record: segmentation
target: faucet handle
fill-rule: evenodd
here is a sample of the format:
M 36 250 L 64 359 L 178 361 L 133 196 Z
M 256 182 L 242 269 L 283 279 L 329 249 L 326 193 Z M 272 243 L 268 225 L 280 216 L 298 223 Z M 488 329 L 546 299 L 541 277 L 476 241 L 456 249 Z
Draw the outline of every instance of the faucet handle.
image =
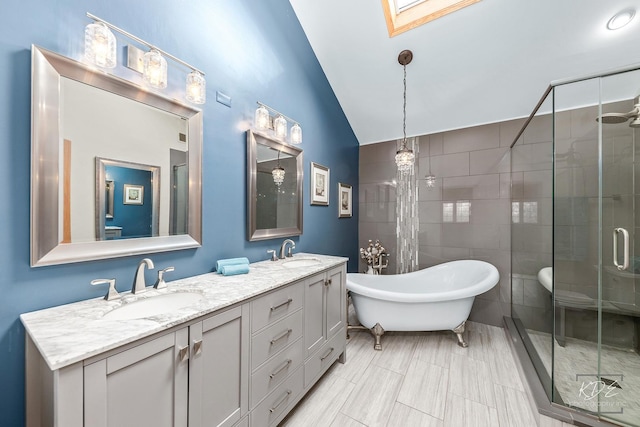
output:
M 276 255 L 276 251 L 274 250 L 267 250 L 267 253 L 270 254 L 271 254 L 271 261 L 277 261 L 278 259 Z
M 162 289 L 167 287 L 167 285 L 164 279 L 164 273 L 173 271 L 176 269 L 172 266 L 158 271 L 158 277 L 156 283 L 152 286 L 156 289 Z
M 109 287 L 107 293 L 104 298 L 105 300 L 109 301 L 118 299 L 122 296 L 116 291 L 115 287 L 116 279 L 114 278 L 112 279 L 95 279 L 91 281 L 91 285 L 109 284 Z

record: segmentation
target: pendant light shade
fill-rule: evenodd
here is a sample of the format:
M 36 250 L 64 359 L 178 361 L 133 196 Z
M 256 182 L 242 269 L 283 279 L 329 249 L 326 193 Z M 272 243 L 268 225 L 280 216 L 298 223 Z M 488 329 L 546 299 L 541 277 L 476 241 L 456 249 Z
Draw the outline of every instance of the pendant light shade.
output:
M 276 186 L 281 187 L 280 186 L 284 181 L 285 173 L 285 169 L 280 166 L 280 161 L 279 163 L 280 155 L 280 151 L 278 151 L 278 160 L 277 165 L 272 171 L 273 180 L 276 185 Z
M 260 130 L 266 130 L 269 126 L 269 112 L 265 106 L 261 105 L 255 110 L 255 127 Z
M 414 163 L 415 157 L 414 152 L 406 147 L 406 142 L 403 142 L 403 145 L 401 149 L 397 151 L 395 158 L 398 170 L 402 173 L 406 173 L 410 171 Z
M 294 124 L 291 128 L 290 142 L 293 144 L 300 144 L 302 141 L 302 130 L 298 123 L 294 123 Z
M 197 71 L 193 71 L 188 74 L 186 81 L 186 96 L 187 100 L 195 104 L 204 104 L 206 101 L 206 81 L 203 75 Z
M 158 50 L 152 49 L 143 55 L 143 77 L 146 82 L 153 87 L 162 89 L 167 87 L 167 62 Z
M 281 115 L 279 115 L 274 121 L 274 128 L 275 136 L 280 139 L 283 140 L 286 138 L 287 134 L 287 122 L 285 118 Z
M 85 26 L 85 56 L 86 60 L 98 66 L 106 68 L 114 68 L 117 62 L 116 55 L 116 41 L 115 37 L 108 27 L 103 22 L 95 22 Z

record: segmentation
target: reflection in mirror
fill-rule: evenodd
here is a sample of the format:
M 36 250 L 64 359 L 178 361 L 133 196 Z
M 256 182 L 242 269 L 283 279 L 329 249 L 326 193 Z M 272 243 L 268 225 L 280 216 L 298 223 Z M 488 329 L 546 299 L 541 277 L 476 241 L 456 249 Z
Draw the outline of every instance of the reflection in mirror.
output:
M 34 46 L 32 50 L 32 224 L 31 265 L 36 266 L 57 264 L 197 247 L 201 240 L 201 169 L 202 113 L 179 102 L 145 90 L 119 78 L 90 68 L 83 64 Z M 121 182 L 108 176 L 110 167 L 122 167 L 121 173 L 146 170 L 147 177 L 137 177 L 145 183 Z M 138 186 L 146 200 L 124 202 L 123 184 Z M 122 225 L 117 209 L 121 205 L 130 208 L 131 219 L 140 226 Z
M 251 241 L 298 235 L 302 234 L 302 151 L 295 147 L 284 144 L 265 135 L 252 131 L 248 131 L 247 142 L 248 158 L 247 162 L 248 184 L 248 239 Z

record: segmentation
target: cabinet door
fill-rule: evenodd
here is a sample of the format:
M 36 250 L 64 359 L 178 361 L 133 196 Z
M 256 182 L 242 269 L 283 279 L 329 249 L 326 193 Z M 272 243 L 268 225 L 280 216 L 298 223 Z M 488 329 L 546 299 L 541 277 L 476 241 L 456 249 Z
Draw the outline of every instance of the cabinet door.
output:
M 305 353 L 305 359 L 319 348 L 323 343 L 325 339 L 324 330 L 324 297 L 325 279 L 326 275 L 324 273 L 308 278 L 305 282 L 305 298 L 304 313 L 305 323 L 304 327 Z
M 327 283 L 325 291 L 326 301 L 326 311 L 327 339 L 331 339 L 346 323 L 346 295 L 344 287 L 345 275 L 343 266 L 329 271 Z
M 95 427 L 187 427 L 188 359 L 188 329 L 184 328 L 175 332 L 167 334 L 148 342 L 88 365 L 84 369 L 84 425 Z
M 189 377 L 189 427 L 220 426 L 231 426 L 243 417 L 248 409 L 248 356 L 249 328 L 248 315 L 243 315 L 248 309 L 246 305 L 213 316 L 191 326 L 189 330 L 191 350 Z

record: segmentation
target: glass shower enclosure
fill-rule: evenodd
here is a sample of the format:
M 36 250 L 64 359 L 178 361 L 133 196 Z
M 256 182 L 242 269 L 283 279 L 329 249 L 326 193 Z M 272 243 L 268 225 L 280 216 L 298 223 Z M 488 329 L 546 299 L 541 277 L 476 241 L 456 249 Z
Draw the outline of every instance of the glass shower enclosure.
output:
M 613 423 L 640 426 L 640 223 L 640 167 L 636 161 L 640 146 L 640 69 L 630 69 L 551 84 L 511 147 L 511 247 L 512 259 L 511 308 L 513 320 L 548 398 L 552 402 Z

